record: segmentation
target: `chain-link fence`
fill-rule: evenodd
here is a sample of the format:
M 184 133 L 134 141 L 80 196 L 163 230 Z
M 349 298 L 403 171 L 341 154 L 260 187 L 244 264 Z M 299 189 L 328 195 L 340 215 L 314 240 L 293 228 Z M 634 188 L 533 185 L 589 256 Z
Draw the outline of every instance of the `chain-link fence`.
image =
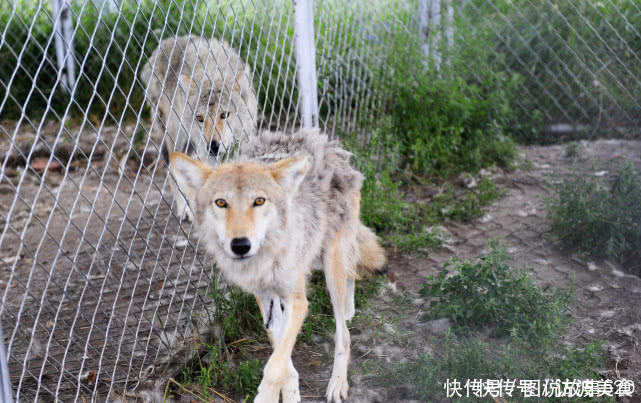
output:
M 163 382 L 190 357 L 198 341 L 216 334 L 212 299 L 218 291 L 215 269 L 191 236 L 191 224 L 184 219 L 169 177 L 162 150 L 182 145 L 184 150 L 211 155 L 212 140 L 227 148 L 244 136 L 232 130 L 229 144 L 223 137 L 232 115 L 245 107 L 251 116 L 242 123 L 247 136 L 257 129 L 292 131 L 309 117 L 332 135 L 361 132 L 361 143 L 368 142 L 365 123 L 385 112 L 390 100 L 379 80 L 398 53 L 399 35 L 418 36 L 428 63 L 443 74 L 455 74 L 468 81 L 482 80 L 473 61 L 463 70 L 452 71 L 454 57 L 465 59 L 475 45 L 467 38 L 483 36 L 492 55 L 488 66 L 519 82 L 517 105 L 532 139 L 545 140 L 571 134 L 638 136 L 641 116 L 641 8 L 634 0 L 576 1 L 529 0 L 519 1 L 491 0 L 326 0 L 313 2 L 313 12 L 294 25 L 299 5 L 287 0 L 166 1 L 74 0 L 11 0 L 0 9 L 0 267 L 1 314 L 11 382 L 17 401 L 113 400 L 126 397 L 149 382 Z M 178 71 L 152 72 L 162 85 L 170 110 L 163 110 L 162 96 L 154 98 L 142 75 L 145 65 L 158 66 L 151 56 L 164 39 L 189 35 L 207 45 L 190 60 L 186 45 L 171 46 L 166 57 L 185 55 Z M 297 37 L 303 29 L 314 27 L 315 67 L 300 66 L 311 43 Z M 193 83 L 198 104 L 207 93 L 204 118 L 196 106 L 188 108 Z M 248 94 L 233 101 L 244 73 L 250 85 Z M 213 51 L 218 41 L 214 37 L 228 42 L 223 52 Z M 210 137 L 204 142 L 188 137 L 195 131 Z M 317 92 L 317 99 L 300 96 L 306 91 Z M 301 89 L 303 80 L 312 80 L 311 88 Z M 181 76 L 192 77 L 191 82 L 180 84 Z M 204 124 L 210 114 L 215 128 Z M 170 123 L 176 109 L 177 127 Z

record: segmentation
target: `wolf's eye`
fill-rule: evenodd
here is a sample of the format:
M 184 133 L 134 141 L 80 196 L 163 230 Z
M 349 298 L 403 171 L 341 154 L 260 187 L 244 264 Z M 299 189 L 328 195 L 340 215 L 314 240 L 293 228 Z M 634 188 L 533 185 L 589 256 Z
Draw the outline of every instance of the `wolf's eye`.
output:
M 257 198 L 256 198 L 254 202 L 254 206 L 262 206 L 265 202 L 265 198 L 259 197 Z
M 215 199 L 215 203 L 218 207 L 222 208 L 226 208 L 227 206 L 227 202 L 225 200 L 221 199 L 217 199 L 216 201 Z
M 229 116 L 229 112 L 223 112 L 219 115 L 220 119 L 225 119 Z
M 196 118 L 197 121 L 202 123 L 204 120 L 204 116 L 202 115 L 197 115 Z

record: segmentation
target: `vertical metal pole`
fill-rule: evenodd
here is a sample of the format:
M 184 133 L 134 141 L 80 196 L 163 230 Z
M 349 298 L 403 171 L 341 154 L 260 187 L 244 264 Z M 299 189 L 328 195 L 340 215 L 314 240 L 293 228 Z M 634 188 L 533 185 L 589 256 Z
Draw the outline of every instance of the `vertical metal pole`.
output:
M 425 59 L 425 63 L 427 66 L 429 59 L 430 50 L 429 13 L 429 9 L 428 4 L 429 0 L 418 0 L 419 31 L 419 39 L 422 52 Z
M 318 127 L 318 106 L 317 91 L 314 34 L 312 0 L 292 0 L 294 5 L 294 26 L 296 59 L 297 73 L 300 101 L 301 122 L 303 128 Z
M 442 57 L 440 49 L 442 36 L 441 33 L 442 28 L 441 19 L 441 0 L 432 0 L 430 16 L 430 21 L 432 50 L 432 57 L 437 71 L 440 71 L 442 61 Z
M 57 63 L 64 89 L 70 93 L 75 82 L 75 66 L 73 58 L 73 45 L 72 41 L 73 31 L 71 12 L 65 0 L 52 0 L 52 7 L 54 19 L 54 31 Z
M 454 13 L 453 0 L 445 0 L 446 4 L 447 14 L 447 22 L 445 30 L 446 30 L 446 39 L 448 47 L 451 48 L 454 43 Z
M 4 338 L 1 323 L 0 324 L 0 401 L 4 403 L 13 403 L 13 390 L 10 382 L 10 378 L 8 368 L 8 358 L 6 352 L 4 342 Z

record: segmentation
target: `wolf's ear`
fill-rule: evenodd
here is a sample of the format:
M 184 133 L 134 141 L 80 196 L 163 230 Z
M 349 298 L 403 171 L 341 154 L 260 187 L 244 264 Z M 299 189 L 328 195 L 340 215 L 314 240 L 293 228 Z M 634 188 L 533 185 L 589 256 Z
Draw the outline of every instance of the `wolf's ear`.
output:
M 195 96 L 198 92 L 198 88 L 196 82 L 192 78 L 185 74 L 181 74 L 178 80 L 178 85 L 184 92 L 185 96 Z
M 170 161 L 170 169 L 179 187 L 193 206 L 197 192 L 204 184 L 206 179 L 212 170 L 200 161 L 195 160 L 184 154 L 179 152 L 172 152 L 169 157 Z
M 273 177 L 283 189 L 294 191 L 298 189 L 304 178 L 309 168 L 309 161 L 308 156 L 299 156 L 296 157 L 285 159 L 269 165 L 270 172 Z

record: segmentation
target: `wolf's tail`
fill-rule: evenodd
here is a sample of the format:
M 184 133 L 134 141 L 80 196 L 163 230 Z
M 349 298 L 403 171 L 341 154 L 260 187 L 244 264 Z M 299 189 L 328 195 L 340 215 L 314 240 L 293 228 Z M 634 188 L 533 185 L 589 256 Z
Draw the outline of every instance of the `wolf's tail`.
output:
M 386 263 L 385 251 L 379 243 L 378 238 L 372 230 L 361 223 L 357 235 L 357 240 L 360 250 L 360 259 L 358 263 L 358 273 L 377 271 Z

